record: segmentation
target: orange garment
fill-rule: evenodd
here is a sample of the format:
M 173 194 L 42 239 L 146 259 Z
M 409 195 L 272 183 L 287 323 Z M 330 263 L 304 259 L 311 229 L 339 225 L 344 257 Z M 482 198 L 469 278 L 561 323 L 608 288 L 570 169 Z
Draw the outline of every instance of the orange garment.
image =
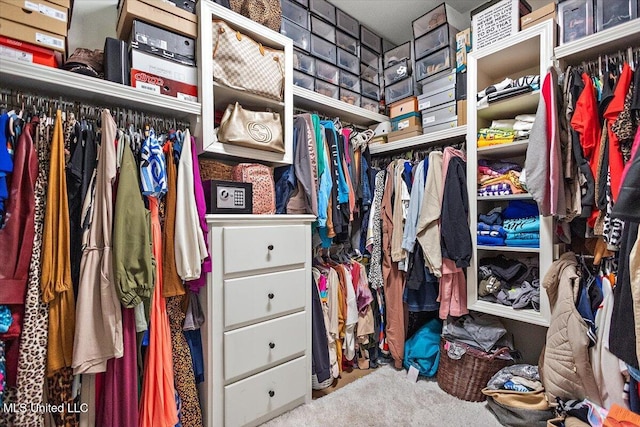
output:
M 608 413 L 607 417 L 604 422 L 604 427 L 635 427 L 640 426 L 640 415 L 634 413 L 627 409 L 622 407 L 617 404 L 613 404 Z
M 333 197 L 329 197 L 327 212 L 327 219 L 326 223 L 327 231 L 327 235 L 330 239 L 336 236 L 335 230 L 333 224 L 333 216 L 332 218 L 333 209 L 332 211 L 333 205 Z
M 152 303 L 150 312 L 149 345 L 146 354 L 139 415 L 139 427 L 171 427 L 176 425 L 178 421 L 173 370 L 173 363 L 170 328 L 165 299 L 162 295 L 163 291 L 162 262 L 162 234 L 159 217 L 159 200 L 151 195 L 148 199 L 151 213 L 151 227 L 154 256 L 156 260 L 156 282 L 152 297 Z
M 64 141 L 61 112 L 57 110 L 51 147 L 51 154 L 43 238 L 41 286 L 43 302 L 49 304 L 47 374 L 50 376 L 60 369 L 72 365 L 75 324 L 75 303 L 71 277 L 70 254 L 70 229 L 65 166 Z
M 629 65 L 625 63 L 621 74 L 616 85 L 614 92 L 614 97 L 607 107 L 604 116 L 606 120 L 609 139 L 609 163 L 611 182 L 612 199 L 614 203 L 617 200 L 622 182 L 622 176 L 624 168 L 624 161 L 620 147 L 619 139 L 612 127 L 619 115 L 623 110 L 626 97 L 630 86 L 633 73 Z
M 177 176 L 177 168 L 173 158 L 173 142 L 167 141 L 164 146 L 163 150 L 165 157 L 166 168 L 167 192 L 165 196 L 165 216 L 164 227 L 162 231 L 163 257 L 162 269 L 163 275 L 163 297 L 167 298 L 175 296 L 185 295 L 186 291 L 180 277 L 177 272 L 175 257 L 175 228 L 176 206 Z

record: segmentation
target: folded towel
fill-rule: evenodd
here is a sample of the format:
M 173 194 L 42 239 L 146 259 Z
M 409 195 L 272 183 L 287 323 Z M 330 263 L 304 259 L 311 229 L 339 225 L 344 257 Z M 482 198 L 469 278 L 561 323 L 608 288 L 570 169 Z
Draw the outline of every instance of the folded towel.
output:
M 535 114 L 520 114 L 522 115 L 517 115 L 514 120 L 528 122 L 532 123 L 535 122 Z
M 477 245 L 496 246 L 505 246 L 505 239 L 502 237 L 483 236 L 479 235 L 478 237 L 477 235 Z
M 515 129 L 514 126 L 515 125 L 517 121 L 514 119 L 502 119 L 498 120 L 493 120 L 491 126 L 491 128 L 496 129 L 502 129 L 511 130 Z
M 528 232 L 539 232 L 540 228 L 540 221 L 539 217 L 526 217 L 528 218 L 510 219 L 504 220 L 504 224 L 503 227 L 507 233 Z
M 520 239 L 505 239 L 505 242 L 506 246 L 513 247 L 522 247 L 539 248 L 540 244 L 539 239 L 522 240 Z
M 526 232 L 510 233 L 506 232 L 506 238 L 512 240 L 535 240 L 540 238 L 540 234 L 537 232 Z

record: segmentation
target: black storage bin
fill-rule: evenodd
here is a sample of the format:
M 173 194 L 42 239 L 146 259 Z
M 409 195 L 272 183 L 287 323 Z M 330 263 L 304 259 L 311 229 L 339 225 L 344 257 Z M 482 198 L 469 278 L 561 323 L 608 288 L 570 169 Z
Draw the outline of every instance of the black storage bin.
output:
M 280 33 L 292 39 L 295 46 L 308 52 L 310 48 L 310 31 L 286 19 L 282 19 L 281 29 Z
M 357 38 L 359 37 L 359 22 L 354 18 L 349 15 L 340 9 L 336 9 L 336 15 L 337 27 L 341 30 Z
M 368 66 L 377 70 L 380 70 L 380 55 L 361 45 L 360 51 L 360 55 L 361 63 L 365 64 Z
M 447 47 L 428 56 L 416 61 L 415 70 L 416 81 L 421 80 L 446 70 L 450 70 L 452 66 L 452 50 Z
M 411 59 L 411 42 L 406 42 L 391 49 L 386 51 L 383 56 L 384 68 L 390 67 L 396 64 L 400 61 L 404 59 Z
M 311 12 L 321 17 L 331 23 L 335 25 L 336 23 L 336 10 L 335 6 L 331 4 L 324 0 L 310 0 L 309 7 Z
M 342 49 L 338 48 L 337 51 L 337 65 L 341 68 L 345 69 L 354 74 L 358 74 L 360 70 L 360 65 L 358 57 Z
M 336 40 L 336 30 L 334 26 L 319 18 L 315 16 L 311 16 L 311 30 L 312 34 L 319 36 L 328 41 L 335 44 Z
M 332 64 L 336 64 L 337 56 L 336 50 L 336 46 L 328 41 L 317 36 L 312 34 L 311 39 L 310 51 L 313 56 L 317 57 L 332 63 Z
M 449 25 L 443 25 L 415 40 L 414 44 L 415 56 L 416 59 L 420 59 L 444 47 L 453 47 L 455 43 L 454 39 L 455 35 L 458 31 Z
M 305 8 L 294 2 L 290 0 L 280 0 L 281 4 L 282 13 L 282 17 L 287 19 L 304 28 L 309 30 L 309 12 Z
M 373 50 L 377 53 L 380 54 L 382 50 L 382 38 L 374 32 L 361 24 L 360 29 L 360 40 L 362 45 L 367 47 Z
M 336 45 L 341 48 L 354 55 L 358 55 L 358 43 L 357 39 L 337 29 L 336 34 Z

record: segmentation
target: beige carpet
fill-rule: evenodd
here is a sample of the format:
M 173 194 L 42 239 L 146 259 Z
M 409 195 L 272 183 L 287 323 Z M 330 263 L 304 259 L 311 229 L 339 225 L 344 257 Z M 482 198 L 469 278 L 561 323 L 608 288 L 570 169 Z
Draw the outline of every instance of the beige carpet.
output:
M 265 427 L 316 427 L 335 426 L 364 427 L 368 426 L 385 427 L 404 427 L 409 426 L 432 427 L 501 427 L 484 403 L 473 403 L 460 400 L 442 391 L 434 380 L 421 379 L 415 384 L 406 379 L 406 371 L 397 371 L 391 367 L 385 366 L 324 397 L 314 400 L 309 404 L 297 408 L 263 425 Z

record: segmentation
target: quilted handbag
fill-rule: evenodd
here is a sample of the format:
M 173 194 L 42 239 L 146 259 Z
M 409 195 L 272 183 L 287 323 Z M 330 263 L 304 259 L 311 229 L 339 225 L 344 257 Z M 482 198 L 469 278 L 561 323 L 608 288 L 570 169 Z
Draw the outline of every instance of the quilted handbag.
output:
M 226 22 L 219 20 L 213 20 L 213 79 L 232 88 L 245 91 L 269 98 L 279 100 L 283 100 L 284 74 L 284 51 L 266 47 L 232 28 Z
M 217 136 L 220 142 L 280 153 L 285 153 L 282 126 L 279 113 L 273 112 L 257 112 L 244 109 L 236 101 L 235 105 L 229 105 L 225 111 L 221 121 Z
M 252 183 L 252 192 L 253 214 L 275 214 L 276 210 L 275 193 L 275 186 L 272 168 L 261 164 L 251 163 L 240 163 L 234 167 L 232 172 L 234 181 L 241 182 L 248 182 Z

